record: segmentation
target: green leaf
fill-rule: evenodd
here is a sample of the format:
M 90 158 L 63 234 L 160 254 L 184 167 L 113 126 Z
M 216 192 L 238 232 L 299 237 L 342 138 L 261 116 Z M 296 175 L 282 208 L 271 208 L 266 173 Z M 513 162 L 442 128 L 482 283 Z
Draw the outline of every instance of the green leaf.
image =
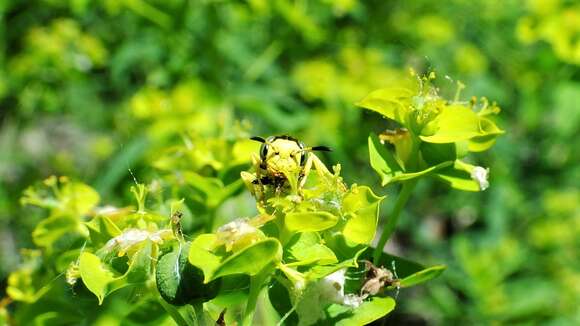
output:
M 48 282 L 39 276 L 38 270 L 29 267 L 25 267 L 12 272 L 9 276 L 7 282 L 6 292 L 11 299 L 28 303 L 33 303 L 37 301 L 50 291 L 55 284 L 52 282 Z
M 106 243 L 110 239 L 116 237 L 122 233 L 118 226 L 106 216 L 99 215 L 95 217 L 90 221 L 85 223 L 89 232 L 90 238 L 93 245 L 102 244 Z
M 414 93 L 412 90 L 405 88 L 394 88 L 386 88 L 377 90 L 372 92 L 356 104 L 358 106 L 378 113 L 388 118 L 398 122 L 404 126 L 406 126 L 406 119 L 409 108 L 411 105 L 411 100 Z
M 481 130 L 483 134 L 479 136 L 471 138 L 468 142 L 468 150 L 471 152 L 481 152 L 486 150 L 493 146 L 498 136 L 505 132 L 496 126 L 494 122 L 489 119 L 485 118 L 481 118 Z
M 288 213 L 285 217 L 285 224 L 289 231 L 304 232 L 312 232 L 321 231 L 329 228 L 335 225 L 338 221 L 338 217 L 335 215 L 328 212 L 321 211 L 317 212 L 302 212 Z
M 463 140 L 467 140 L 476 136 L 480 136 L 482 134 L 480 130 L 480 117 L 468 107 L 460 105 L 452 105 L 441 108 L 441 111 L 435 119 L 429 123 L 434 125 L 436 129 L 434 135 L 420 136 L 423 141 L 433 143 L 451 143 Z
M 370 160 L 371 167 L 381 176 L 383 186 L 389 183 L 394 176 L 403 173 L 403 170 L 391 152 L 389 152 L 376 136 L 377 135 L 371 134 L 368 139 L 368 144 Z
M 97 296 L 100 305 L 106 295 L 124 287 L 134 284 L 146 282 L 149 278 L 151 273 L 152 254 L 154 244 L 150 241 L 144 241 L 140 248 L 130 257 L 128 270 L 122 275 L 116 277 L 114 273 L 110 269 L 105 266 L 99 257 L 91 253 L 85 252 L 81 253 L 79 260 L 79 271 L 82 279 L 88 289 Z
M 362 244 L 358 244 L 347 240 L 341 232 L 324 232 L 322 235 L 324 239 L 325 245 L 329 247 L 334 252 L 340 262 L 341 261 L 348 260 L 355 256 L 368 247 Z
M 346 239 L 355 243 L 366 244 L 370 243 L 374 237 L 378 220 L 380 202 L 385 198 L 376 196 L 371 189 L 365 186 L 357 186 L 352 188 L 343 199 L 343 210 L 349 214 L 350 216 L 343 230 L 343 233 Z
M 423 160 L 429 165 L 436 165 L 444 162 L 455 161 L 458 157 L 457 151 L 455 143 L 450 143 L 438 144 L 434 143 L 422 142 L 420 146 L 420 149 Z
M 193 240 L 190 246 L 188 257 L 189 262 L 203 271 L 204 277 L 204 283 L 210 282 L 209 281 L 214 272 L 220 264 L 222 257 L 212 253 L 218 237 L 214 234 L 202 234 Z
M 321 240 L 318 234 L 313 232 L 302 232 L 304 233 L 299 233 L 294 236 L 285 247 L 285 261 L 294 261 L 296 262 L 287 264 L 288 266 L 303 265 L 311 264 L 316 262 L 321 265 L 332 264 L 337 262 L 337 258 L 332 250 L 321 243 Z
M 365 301 L 358 307 L 353 309 L 348 307 L 336 304 L 329 306 L 326 310 L 331 319 L 322 324 L 330 324 L 344 326 L 353 326 L 366 325 L 383 317 L 390 313 L 394 309 L 396 304 L 394 298 L 388 297 L 373 297 L 370 301 Z
M 67 215 L 56 215 L 43 220 L 37 225 L 32 233 L 32 237 L 35 244 L 40 247 L 51 248 L 53 244 L 64 236 L 67 236 L 73 234 L 79 234 L 83 233 L 79 219 L 75 217 Z
M 80 255 L 79 262 L 79 269 L 81 277 L 87 289 L 97 296 L 100 305 L 103 301 L 104 297 L 108 294 L 108 285 L 115 280 L 114 274 L 108 269 L 104 267 L 99 257 L 91 253 L 84 252 Z
M 409 287 L 423 283 L 428 281 L 438 276 L 446 269 L 446 265 L 437 265 L 422 270 L 418 272 L 412 274 L 400 280 L 400 287 Z
M 152 271 L 153 249 L 154 244 L 151 240 L 146 240 L 141 244 L 139 249 L 130 257 L 128 269 L 124 275 L 117 279 L 112 291 L 130 284 L 142 283 L 148 280 Z
M 206 300 L 214 297 L 217 292 L 218 283 L 203 284 L 203 271 L 188 262 L 188 255 L 190 244 L 185 244 L 162 256 L 159 260 L 156 266 L 156 282 L 158 290 L 164 300 L 174 305 L 183 305 L 197 298 L 202 298 Z
M 492 147 L 495 143 L 498 135 L 488 135 L 484 136 L 480 136 L 474 137 L 472 139 L 468 140 L 468 151 L 473 152 L 482 152 L 487 150 Z
M 448 168 L 441 170 L 434 174 L 435 177 L 452 187 L 452 188 L 460 190 L 477 192 L 481 190 L 479 185 L 476 181 L 472 179 L 470 173 L 464 170 L 457 169 L 453 167 L 448 167 Z
M 61 190 L 60 200 L 64 211 L 73 212 L 80 216 L 85 215 L 98 204 L 100 197 L 98 193 L 91 187 L 85 184 L 77 182 L 71 182 L 64 185 Z
M 211 280 L 228 275 L 237 274 L 256 275 L 266 266 L 272 262 L 281 259 L 282 246 L 278 240 L 274 238 L 269 238 L 247 247 L 224 260 L 216 269 L 211 277 Z
M 219 291 L 215 297 L 204 304 L 204 307 L 214 319 L 212 320 L 217 320 L 218 316 L 226 309 L 229 311 L 226 314 L 226 323 L 228 320 L 228 314 L 230 314 L 230 319 L 235 319 L 240 317 L 235 315 L 237 315 L 239 309 L 243 309 L 247 301 L 250 284 L 250 277 L 246 275 L 231 275 L 219 279 L 220 286 Z
M 405 173 L 393 155 L 383 146 L 375 135 L 371 134 L 369 137 L 368 143 L 371 165 L 373 168 L 379 175 L 382 179 L 382 185 L 384 186 L 389 183 L 408 180 L 427 175 L 435 171 L 453 164 L 451 161 L 441 163 L 430 167 L 421 171 L 415 172 Z
M 335 272 L 341 269 L 346 268 L 358 266 L 359 257 L 366 249 L 366 247 L 361 249 L 350 259 L 345 260 L 337 264 L 333 265 L 327 265 L 323 266 L 321 265 L 317 265 L 310 269 L 306 274 L 306 278 L 309 280 L 316 280 L 322 278 Z
M 273 308 L 277 311 L 280 316 L 284 316 L 293 309 L 293 304 L 290 298 L 294 295 L 289 291 L 289 285 L 287 286 L 281 283 L 279 278 L 273 278 L 272 282 L 268 288 L 268 295 L 272 304 Z M 284 325 L 297 325 L 298 323 L 297 314 L 294 312 L 289 315 L 285 321 Z

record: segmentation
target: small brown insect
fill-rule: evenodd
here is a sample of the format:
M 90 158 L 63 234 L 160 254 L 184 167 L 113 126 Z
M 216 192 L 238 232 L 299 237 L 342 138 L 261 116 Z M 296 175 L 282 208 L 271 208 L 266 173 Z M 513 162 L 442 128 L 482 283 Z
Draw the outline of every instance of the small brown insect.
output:
M 172 231 L 174 235 L 180 242 L 184 242 L 184 238 L 181 224 L 181 220 L 183 216 L 183 214 L 179 211 L 177 211 L 172 214 L 171 219 L 171 223 Z
M 220 314 L 217 320 L 216 321 L 216 326 L 226 326 L 225 319 L 225 314 L 227 309 L 224 309 Z
M 394 276 L 393 272 L 384 267 L 379 267 L 375 266 L 372 262 L 365 260 L 366 278 L 364 283 L 361 289 L 361 296 L 365 298 L 369 296 L 375 295 L 379 293 L 384 287 L 389 286 L 394 286 L 398 288 L 400 287 L 399 279 Z

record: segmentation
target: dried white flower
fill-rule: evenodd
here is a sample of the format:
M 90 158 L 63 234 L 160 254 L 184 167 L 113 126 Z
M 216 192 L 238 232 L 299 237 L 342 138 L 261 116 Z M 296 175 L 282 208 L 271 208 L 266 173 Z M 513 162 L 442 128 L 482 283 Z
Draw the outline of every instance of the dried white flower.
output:
M 249 244 L 256 241 L 260 239 L 262 234 L 258 229 L 250 224 L 248 219 L 244 218 L 239 218 L 224 225 L 217 229 L 217 238 L 219 243 L 224 243 L 228 252 L 238 243 L 244 245 Z
M 346 269 L 341 269 L 325 277 L 318 282 L 318 288 L 321 299 L 324 301 L 341 304 L 355 308 L 359 306 L 362 302 L 363 298 L 354 294 L 345 294 L 344 289 L 346 277 L 345 278 Z
M 364 298 L 355 294 L 346 294 L 344 297 L 343 304 L 350 307 L 355 308 L 359 307 L 362 303 Z
M 484 168 L 479 166 L 475 166 L 471 173 L 471 178 L 477 182 L 481 191 L 485 190 L 489 187 L 489 183 L 488 179 L 489 175 L 489 168 Z
M 345 275 L 346 269 L 341 269 L 321 279 L 318 284 L 319 293 L 322 298 L 334 303 L 342 303 L 344 300 L 344 293 Z
M 146 240 L 150 240 L 156 243 L 160 243 L 172 236 L 171 230 L 165 229 L 154 232 L 150 232 L 145 230 L 135 229 L 127 229 L 121 234 L 109 240 L 105 245 L 104 249 L 109 252 L 114 250 L 118 250 L 118 255 L 122 256 L 132 247 Z

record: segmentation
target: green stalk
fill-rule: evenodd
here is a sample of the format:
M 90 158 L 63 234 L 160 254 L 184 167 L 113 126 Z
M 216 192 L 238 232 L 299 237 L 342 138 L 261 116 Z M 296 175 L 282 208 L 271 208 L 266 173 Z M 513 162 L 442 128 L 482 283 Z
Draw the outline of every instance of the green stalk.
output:
M 217 213 L 217 207 L 208 207 L 206 218 L 207 219 L 205 225 L 205 231 L 209 233 L 213 232 L 213 229 Z
M 176 307 L 170 304 L 169 304 L 162 299 L 157 300 L 175 322 L 178 326 L 193 326 L 185 320 Z
M 395 228 L 402 210 L 409 198 L 418 180 L 414 179 L 404 182 L 400 193 L 398 197 L 392 212 L 388 217 L 387 223 L 385 225 L 383 229 L 378 243 L 374 251 L 373 256 L 373 262 L 376 266 L 380 261 L 382 255 L 384 246 L 394 231 Z
M 203 301 L 196 301 L 191 304 L 190 307 L 192 307 L 195 318 L 196 324 L 199 326 L 206 326 L 206 322 L 204 318 Z
M 266 266 L 263 270 L 256 275 L 251 277 L 250 284 L 250 290 L 245 310 L 243 319 L 242 326 L 251 326 L 252 324 L 257 302 L 260 293 L 266 280 L 270 275 L 272 271 L 272 267 Z

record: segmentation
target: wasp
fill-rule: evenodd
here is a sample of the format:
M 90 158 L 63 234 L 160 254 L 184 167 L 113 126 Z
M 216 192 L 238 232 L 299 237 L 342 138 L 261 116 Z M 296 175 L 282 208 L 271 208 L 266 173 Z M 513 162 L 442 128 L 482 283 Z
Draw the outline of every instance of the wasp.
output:
M 265 187 L 272 187 L 278 195 L 286 187 L 292 189 L 294 193 L 298 193 L 305 183 L 308 175 L 314 166 L 314 167 L 319 174 L 331 174 L 319 158 L 312 152 L 317 151 L 332 151 L 328 146 L 318 146 L 308 147 L 301 141 L 293 137 L 286 135 L 272 136 L 265 139 L 261 137 L 252 137 L 249 139 L 262 143 L 259 151 L 259 155 L 253 154 L 252 161 L 256 172 L 253 174 L 246 172 L 242 172 L 242 178 L 251 190 L 254 196 L 263 201 Z

